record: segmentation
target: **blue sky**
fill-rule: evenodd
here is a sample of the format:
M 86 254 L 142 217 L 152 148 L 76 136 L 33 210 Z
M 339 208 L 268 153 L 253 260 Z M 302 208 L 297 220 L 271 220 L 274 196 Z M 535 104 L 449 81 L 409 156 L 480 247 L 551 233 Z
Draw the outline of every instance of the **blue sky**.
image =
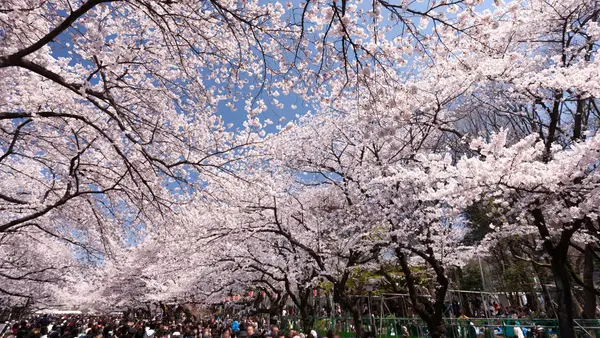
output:
M 265 128 L 266 132 L 273 133 L 277 131 L 276 127 L 282 117 L 287 121 L 295 120 L 296 115 L 302 115 L 311 109 L 297 94 L 282 95 L 278 96 L 277 100 L 284 105 L 284 109 L 277 109 L 271 103 L 271 97 L 265 92 L 261 95 L 269 109 L 260 115 L 261 121 L 268 119 L 272 120 L 273 124 Z M 226 124 L 230 123 L 239 128 L 248 116 L 244 109 L 245 103 L 245 98 L 241 97 L 235 103 L 237 110 L 233 111 L 226 105 L 226 101 L 221 102 L 218 107 L 218 114 L 222 116 Z M 68 53 L 70 48 L 66 47 L 69 42 L 69 35 L 66 33 L 58 37 L 57 42 L 50 43 L 54 57 L 70 57 Z M 484 5 L 477 7 L 478 12 L 491 8 L 494 0 L 486 0 Z M 128 236 L 127 240 L 133 245 L 138 242 L 136 236 Z M 91 65 L 89 61 L 76 59 L 71 62 L 80 62 Z M 248 89 L 244 89 L 239 96 L 245 96 L 250 93 Z M 418 4 L 416 8 L 426 7 L 428 2 L 423 2 L 422 4 Z M 362 6 L 366 7 L 370 5 L 370 1 L 363 1 Z M 309 175 L 303 179 L 314 179 L 316 175 Z M 392 36 L 400 31 L 388 33 Z M 427 30 L 431 30 L 432 26 L 431 22 Z M 292 104 L 298 107 L 295 109 L 291 108 Z M 209 85 L 210 81 L 203 81 Z
M 298 95 L 292 93 L 288 95 L 281 95 L 276 99 L 284 105 L 284 109 L 276 109 L 271 103 L 272 97 L 269 97 L 268 93 L 264 92 L 260 95 L 268 106 L 268 110 L 260 115 L 261 121 L 268 119 L 272 120 L 273 124 L 264 128 L 267 132 L 272 133 L 277 131 L 276 127 L 282 117 L 287 121 L 295 119 L 296 115 L 302 115 L 311 109 Z M 225 101 L 221 102 L 218 107 L 218 114 L 221 115 L 226 123 L 232 123 L 237 127 L 241 127 L 247 116 L 244 110 L 245 98 L 241 97 L 235 103 L 236 112 L 227 107 Z M 50 44 L 54 57 L 69 57 L 68 52 L 69 48 L 64 46 L 69 43 L 69 39 L 68 32 L 59 36 L 58 41 Z M 410 5 L 412 9 L 425 10 L 429 5 L 430 0 L 424 1 L 412 0 Z M 493 0 L 485 0 L 483 5 L 476 7 L 477 11 L 482 11 L 486 9 L 492 9 Z M 363 1 L 359 8 L 367 10 L 372 3 L 369 1 Z M 400 33 L 400 26 L 386 35 L 390 38 Z M 242 91 L 241 96 L 245 96 L 251 93 L 247 85 Z M 431 22 L 428 27 L 424 32 L 431 31 L 433 26 Z M 85 60 L 73 60 L 73 62 L 91 63 Z M 262 0 L 259 2 L 264 3 L 275 2 L 271 0 Z M 384 14 L 384 23 L 389 19 L 389 15 Z M 204 82 L 209 85 L 212 83 L 204 78 Z M 298 107 L 295 109 L 291 108 L 292 104 Z M 300 0 L 294 0 L 293 4 Z M 395 0 L 390 2 L 395 4 Z M 420 19 L 416 18 L 414 20 L 418 21 Z M 254 92 L 258 91 L 255 88 Z

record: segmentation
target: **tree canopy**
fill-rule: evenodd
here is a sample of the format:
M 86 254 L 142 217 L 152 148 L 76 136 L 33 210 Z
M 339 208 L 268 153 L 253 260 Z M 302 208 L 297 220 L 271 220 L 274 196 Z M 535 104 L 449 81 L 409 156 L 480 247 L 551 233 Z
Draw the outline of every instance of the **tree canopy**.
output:
M 433 338 L 446 336 L 443 317 L 448 291 L 456 286 L 491 287 L 469 273 L 478 259 L 505 279 L 504 287 L 533 290 L 534 276 L 554 283 L 556 311 L 562 338 L 575 338 L 574 320 L 577 298 L 585 299 L 584 316 L 594 318 L 598 292 L 592 275 L 597 271 L 600 192 L 599 76 L 600 2 L 587 0 L 464 0 L 410 1 L 311 0 L 286 2 L 249 0 L 7 0 L 0 3 L 0 298 L 5 305 L 104 307 L 135 306 L 146 303 L 194 301 L 212 304 L 249 290 L 264 290 L 275 303 L 291 299 L 308 327 L 315 314 L 309 303 L 314 288 L 326 285 L 335 301 L 355 318 L 359 335 L 361 312 L 353 297 L 369 279 L 406 294 L 415 313 L 425 321 Z

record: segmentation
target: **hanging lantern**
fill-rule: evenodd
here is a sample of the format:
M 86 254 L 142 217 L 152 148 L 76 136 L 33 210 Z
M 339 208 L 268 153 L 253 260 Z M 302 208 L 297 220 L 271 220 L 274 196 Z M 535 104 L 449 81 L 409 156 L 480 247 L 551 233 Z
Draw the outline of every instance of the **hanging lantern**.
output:
M 249 291 L 249 297 L 253 297 L 253 291 Z
M 261 291 L 261 296 L 264 298 L 266 295 L 267 294 L 263 291 L 262 293 Z
M 316 297 L 317 295 L 317 291 L 315 288 L 313 291 L 313 296 Z
M 274 293 L 273 296 L 275 298 L 277 298 L 277 293 Z

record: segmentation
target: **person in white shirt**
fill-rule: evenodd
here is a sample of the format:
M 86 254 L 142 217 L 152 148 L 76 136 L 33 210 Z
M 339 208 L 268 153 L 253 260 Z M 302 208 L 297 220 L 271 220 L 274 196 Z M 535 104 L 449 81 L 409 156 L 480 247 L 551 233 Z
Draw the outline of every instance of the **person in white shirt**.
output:
M 153 338 L 155 333 L 155 329 L 154 331 L 151 327 L 145 327 L 145 329 L 144 338 Z
M 522 330 L 519 326 L 515 326 L 514 329 L 515 337 L 518 338 L 524 338 L 524 335 Z

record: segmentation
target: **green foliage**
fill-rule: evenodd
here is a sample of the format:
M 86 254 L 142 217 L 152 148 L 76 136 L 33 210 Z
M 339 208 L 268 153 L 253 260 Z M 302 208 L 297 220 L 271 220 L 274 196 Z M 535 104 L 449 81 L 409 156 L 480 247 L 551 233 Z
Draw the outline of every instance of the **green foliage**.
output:
M 349 294 L 358 295 L 368 295 L 366 288 L 367 284 L 372 284 L 373 288 L 372 295 L 376 296 L 387 293 L 395 293 L 400 291 L 404 292 L 406 283 L 400 267 L 396 265 L 386 265 L 376 269 L 370 269 L 358 268 L 353 270 L 347 283 L 347 287 Z M 427 286 L 428 278 L 425 269 L 418 267 L 412 267 L 413 275 L 417 281 L 417 284 Z M 324 294 L 328 294 L 333 291 L 333 285 L 327 281 L 322 281 L 316 285 Z
M 465 290 L 474 291 L 479 291 L 483 290 L 483 286 L 480 269 L 477 261 L 472 261 L 463 268 L 462 271 L 461 289 Z
M 531 272 L 530 263 L 521 260 L 517 260 L 505 269 L 503 278 L 507 290 L 526 290 L 526 286 L 531 284 L 534 282 L 532 273 Z
M 473 245 L 479 242 L 488 234 L 492 231 L 489 224 L 498 224 L 501 216 L 496 210 L 493 200 L 489 199 L 490 200 L 478 202 L 465 209 L 465 216 L 468 221 L 467 225 L 470 230 L 463 240 L 466 245 Z

